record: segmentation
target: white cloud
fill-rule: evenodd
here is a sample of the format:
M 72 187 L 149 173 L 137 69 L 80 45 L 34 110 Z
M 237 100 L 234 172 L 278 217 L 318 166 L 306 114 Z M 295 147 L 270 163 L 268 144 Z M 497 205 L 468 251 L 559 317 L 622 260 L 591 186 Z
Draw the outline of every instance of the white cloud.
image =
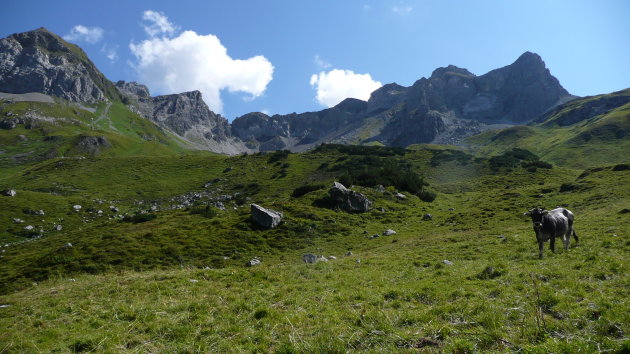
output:
M 357 74 L 350 70 L 334 69 L 330 71 L 312 75 L 310 81 L 310 85 L 316 88 L 317 93 L 316 98 L 318 102 L 324 106 L 331 107 L 349 97 L 363 100 L 367 100 L 372 92 L 382 86 L 381 82 L 375 81 L 372 79 L 370 74 Z
M 149 23 L 143 26 L 144 29 L 147 34 L 152 37 L 163 34 L 169 36 L 175 35 L 176 27 L 168 19 L 163 13 L 158 12 L 151 10 L 146 10 L 143 14 L 142 20 L 149 22 Z
M 316 54 L 313 61 L 315 65 L 323 69 L 326 69 L 332 66 L 330 63 L 324 60 L 317 54 Z
M 395 14 L 402 15 L 406 15 L 412 12 L 413 11 L 413 7 L 411 6 L 404 6 L 400 5 L 402 6 L 394 6 L 392 9 L 392 10 Z
M 185 31 L 175 38 L 160 38 L 154 37 L 136 44 L 131 42 L 130 48 L 137 60 L 134 66 L 143 82 L 153 91 L 168 94 L 194 90 L 198 90 L 202 92 L 204 100 L 214 112 L 222 113 L 223 108 L 220 91 L 227 88 L 230 92 L 243 92 L 251 95 L 251 100 L 263 94 L 268 84 L 272 79 L 274 67 L 265 57 L 260 55 L 245 59 L 233 59 L 228 55 L 227 50 L 215 35 L 200 35 L 192 31 Z
M 118 50 L 118 45 L 114 45 L 104 44 L 101 48 L 101 52 L 104 53 L 107 58 L 112 62 L 113 62 L 117 61 L 118 57 L 117 48 Z
M 102 39 L 104 32 L 103 28 L 97 27 L 88 27 L 81 25 L 76 25 L 70 30 L 71 31 L 62 37 L 68 41 L 83 41 L 91 44 L 96 43 Z

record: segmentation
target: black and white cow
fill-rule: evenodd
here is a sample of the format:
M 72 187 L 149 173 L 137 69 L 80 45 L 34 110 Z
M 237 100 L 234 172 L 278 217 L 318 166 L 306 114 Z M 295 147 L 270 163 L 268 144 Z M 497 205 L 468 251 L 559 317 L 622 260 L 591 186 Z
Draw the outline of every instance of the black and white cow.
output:
M 539 247 L 539 257 L 543 259 L 543 243 L 549 240 L 552 252 L 555 252 L 555 241 L 556 237 L 561 237 L 564 245 L 564 249 L 567 250 L 569 245 L 571 234 L 572 234 L 577 244 L 579 242 L 577 234 L 573 228 L 574 216 L 572 212 L 564 208 L 557 208 L 550 211 L 539 208 L 535 208 L 524 214 L 531 217 L 533 222 L 533 228 L 535 232 Z

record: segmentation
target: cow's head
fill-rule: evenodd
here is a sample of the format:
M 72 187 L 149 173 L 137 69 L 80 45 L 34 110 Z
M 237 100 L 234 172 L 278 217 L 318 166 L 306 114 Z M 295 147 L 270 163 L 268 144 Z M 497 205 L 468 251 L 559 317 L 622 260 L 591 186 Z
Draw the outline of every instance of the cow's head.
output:
M 542 229 L 543 221 L 543 216 L 548 214 L 550 212 L 547 210 L 545 210 L 541 208 L 534 208 L 529 211 L 525 213 L 525 215 L 530 216 L 532 220 L 534 228 L 534 230 L 538 231 Z

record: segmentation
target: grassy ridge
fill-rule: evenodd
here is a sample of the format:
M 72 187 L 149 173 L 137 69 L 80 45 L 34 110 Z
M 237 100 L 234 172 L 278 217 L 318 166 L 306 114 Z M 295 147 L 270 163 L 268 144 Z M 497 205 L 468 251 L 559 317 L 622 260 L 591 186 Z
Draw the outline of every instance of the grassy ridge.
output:
M 540 122 L 527 126 L 516 126 L 505 129 L 498 132 L 492 131 L 470 138 L 469 142 L 478 147 L 479 151 L 482 155 L 497 154 L 515 147 L 531 150 L 545 160 L 571 168 L 581 168 L 594 167 L 599 165 L 630 161 L 629 156 L 622 156 L 621 151 L 628 151 L 630 147 L 630 140 L 626 138 L 630 131 L 630 103 L 622 103 L 614 107 L 609 107 L 598 101 L 615 102 L 620 98 L 624 100 L 630 100 L 630 90 L 626 90 L 611 94 L 575 100 L 566 104 Z

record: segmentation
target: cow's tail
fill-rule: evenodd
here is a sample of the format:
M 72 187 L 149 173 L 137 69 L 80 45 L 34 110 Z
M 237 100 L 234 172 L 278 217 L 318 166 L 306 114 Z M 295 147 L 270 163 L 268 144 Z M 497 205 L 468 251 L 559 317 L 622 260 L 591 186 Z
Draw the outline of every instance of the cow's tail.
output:
M 576 242 L 576 244 L 579 243 L 579 239 L 577 234 L 576 233 L 574 229 L 573 228 L 572 233 L 574 238 Z

